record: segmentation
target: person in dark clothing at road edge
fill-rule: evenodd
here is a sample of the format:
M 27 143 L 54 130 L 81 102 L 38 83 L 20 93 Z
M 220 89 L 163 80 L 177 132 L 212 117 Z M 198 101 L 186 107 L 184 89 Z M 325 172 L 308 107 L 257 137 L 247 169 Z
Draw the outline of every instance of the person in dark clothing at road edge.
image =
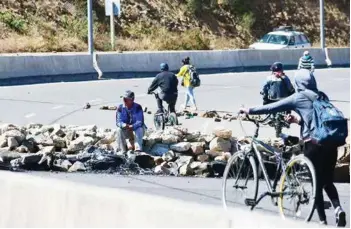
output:
M 337 159 L 337 147 L 332 143 L 321 145 L 317 145 L 311 138 L 310 128 L 312 123 L 313 103 L 308 97 L 301 93 L 302 91 L 310 97 L 316 99 L 318 96 L 318 92 L 316 80 L 309 70 L 305 69 L 300 69 L 295 75 L 294 85 L 296 92 L 290 96 L 277 102 L 261 106 L 250 108 L 241 108 L 239 112 L 249 114 L 263 114 L 280 112 L 292 110 L 296 112 L 300 117 L 289 114 L 285 119 L 291 123 L 295 123 L 301 125 L 301 136 L 304 141 L 304 155 L 311 160 L 315 168 L 317 181 L 316 187 L 317 189 L 315 200 L 316 200 L 316 207 L 320 220 L 322 224 L 327 224 L 326 216 L 324 207 L 323 190 L 324 189 L 332 203 L 332 204 L 335 209 L 336 225 L 344 228 L 346 224 L 346 215 L 340 204 L 340 202 L 337 190 L 333 182 L 334 171 Z
M 178 95 L 178 81 L 177 77 L 174 73 L 170 72 L 169 71 L 169 67 L 167 63 L 162 63 L 160 66 L 162 72 L 156 75 L 156 76 L 148 89 L 148 94 L 150 94 L 159 87 L 160 89 L 160 93 L 159 91 L 158 96 L 157 103 L 158 109 L 157 113 L 162 113 L 163 111 L 163 101 L 164 101 L 168 104 L 170 108 L 170 112 L 175 112 L 175 107 Z

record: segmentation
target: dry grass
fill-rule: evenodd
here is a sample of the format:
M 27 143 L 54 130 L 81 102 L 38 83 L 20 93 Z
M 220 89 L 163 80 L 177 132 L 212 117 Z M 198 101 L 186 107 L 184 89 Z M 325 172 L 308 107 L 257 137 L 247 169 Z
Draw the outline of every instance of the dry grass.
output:
M 115 51 L 178 50 L 240 49 L 246 48 L 258 38 L 275 27 L 288 22 L 298 29 L 304 31 L 313 42 L 313 47 L 319 47 L 318 10 L 318 3 L 305 2 L 301 5 L 301 0 L 285 3 L 284 13 L 280 13 L 280 8 L 276 6 L 281 4 L 281 0 L 274 0 L 268 5 L 260 0 L 250 0 L 254 13 L 245 15 L 241 18 L 220 7 L 213 9 L 204 8 L 201 14 L 197 16 L 189 13 L 187 1 L 161 0 L 125 0 L 123 10 L 124 14 L 118 21 L 116 28 L 117 33 Z M 87 51 L 87 39 L 86 2 L 82 0 L 40 0 L 36 1 L 22 0 L 5 0 L 0 2 L 0 53 L 33 52 L 54 52 Z M 326 0 L 326 43 L 328 47 L 349 46 L 350 42 L 349 14 L 344 9 L 344 3 L 337 2 L 340 0 Z M 111 51 L 108 18 L 104 16 L 104 9 L 103 0 L 94 0 L 94 43 L 96 51 Z

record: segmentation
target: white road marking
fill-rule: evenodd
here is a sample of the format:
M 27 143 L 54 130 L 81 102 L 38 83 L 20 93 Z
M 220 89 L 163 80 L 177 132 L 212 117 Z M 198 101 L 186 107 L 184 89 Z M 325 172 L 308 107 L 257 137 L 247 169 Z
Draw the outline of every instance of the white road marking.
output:
M 25 118 L 29 118 L 37 115 L 34 113 L 30 113 L 24 116 Z
M 102 101 L 102 99 L 100 98 L 95 98 L 97 99 L 90 100 L 89 103 L 92 103 Z
M 59 106 L 52 107 L 53 110 L 63 108 L 65 106 L 61 105 L 57 105 Z

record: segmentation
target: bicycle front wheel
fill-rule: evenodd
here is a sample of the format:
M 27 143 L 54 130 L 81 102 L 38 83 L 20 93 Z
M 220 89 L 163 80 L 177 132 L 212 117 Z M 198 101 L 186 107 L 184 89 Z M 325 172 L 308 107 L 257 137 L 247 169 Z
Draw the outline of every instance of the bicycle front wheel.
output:
M 316 176 L 314 167 L 311 161 L 303 155 L 299 155 L 294 157 L 288 162 L 285 170 L 282 174 L 280 182 L 280 186 L 279 190 L 280 194 L 278 201 L 278 205 L 280 213 L 283 218 L 287 217 L 298 218 L 302 219 L 307 222 L 310 221 L 313 215 L 315 202 L 316 190 Z
M 156 130 L 164 130 L 165 128 L 165 123 L 164 116 L 161 114 L 155 114 L 154 117 L 154 125 Z
M 233 205 L 238 204 L 245 205 L 245 199 L 250 199 L 256 201 L 257 197 L 258 189 L 258 179 L 257 168 L 255 160 L 253 155 L 245 153 L 244 151 L 238 151 L 229 159 L 227 164 L 223 175 L 222 194 L 222 204 L 225 209 Z

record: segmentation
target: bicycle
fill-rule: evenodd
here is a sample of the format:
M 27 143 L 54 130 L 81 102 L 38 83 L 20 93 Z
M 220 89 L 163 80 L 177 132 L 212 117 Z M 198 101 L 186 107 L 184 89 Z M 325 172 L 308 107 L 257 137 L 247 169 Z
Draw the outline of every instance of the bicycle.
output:
M 284 158 L 285 146 L 282 153 L 278 152 L 272 147 L 257 139 L 259 132 L 260 124 L 264 125 L 268 125 L 270 121 L 268 116 L 262 120 L 257 120 L 251 119 L 248 115 L 246 120 L 254 123 L 256 126 L 255 134 L 251 139 L 251 144 L 239 145 L 239 151 L 232 155 L 227 164 L 223 175 L 222 194 L 222 199 L 223 207 L 227 210 L 229 202 L 228 197 L 226 191 L 227 187 L 234 188 L 229 191 L 235 192 L 236 191 L 242 192 L 250 190 L 250 193 L 245 194 L 244 204 L 251 207 L 250 209 L 253 210 L 265 196 L 270 196 L 274 206 L 278 206 L 280 214 L 284 219 L 289 212 L 285 210 L 285 205 L 289 203 L 282 198 L 287 197 L 293 202 L 293 214 L 295 218 L 300 216 L 302 212 L 300 208 L 302 204 L 310 204 L 307 210 L 305 221 L 310 221 L 313 215 L 314 209 L 316 190 L 316 177 L 314 167 L 310 160 L 302 155 L 293 156 L 291 159 Z M 262 153 L 258 150 L 258 146 L 263 147 L 264 151 L 268 153 L 269 157 L 275 159 L 275 163 L 277 167 L 274 179 L 272 184 L 267 172 Z M 263 173 L 263 177 L 266 183 L 268 191 L 266 191 L 257 198 L 258 195 L 259 181 L 256 162 L 257 160 Z M 234 185 L 228 185 L 231 181 L 229 177 L 232 166 L 238 166 L 237 176 L 234 175 Z M 312 181 L 312 187 L 310 192 L 306 191 L 304 187 L 305 183 Z M 285 144 L 288 144 L 294 137 L 290 136 L 282 136 Z M 308 168 L 308 173 L 312 176 L 308 177 L 306 172 L 300 172 L 299 169 Z M 245 169 L 251 169 L 253 174 L 245 173 Z M 279 191 L 276 191 L 278 183 L 279 180 Z M 299 176 L 303 179 L 301 181 L 297 180 Z M 244 181 L 242 184 L 238 182 Z M 242 163 L 239 163 L 241 159 Z M 240 121 L 241 127 L 242 122 Z M 296 166 L 296 164 L 301 164 Z
M 154 125 L 156 130 L 164 130 L 166 125 L 171 126 L 178 125 L 178 121 L 176 113 L 172 112 L 170 112 L 170 107 L 168 104 L 168 109 L 163 108 L 163 112 L 159 113 L 155 113 L 154 118 Z M 153 92 L 150 94 L 154 94 L 155 98 L 158 99 L 159 99 L 159 97 L 157 93 Z

